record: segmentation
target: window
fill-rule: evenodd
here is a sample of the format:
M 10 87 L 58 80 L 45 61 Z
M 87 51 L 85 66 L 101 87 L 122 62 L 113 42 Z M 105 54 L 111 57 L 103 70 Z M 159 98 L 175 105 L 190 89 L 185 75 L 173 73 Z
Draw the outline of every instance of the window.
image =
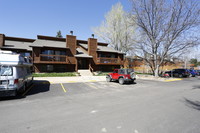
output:
M 13 71 L 12 67 L 6 66 L 0 66 L 0 76 L 12 76 L 13 75 Z
M 114 73 L 118 73 L 118 70 L 114 70 L 113 74 Z
M 112 53 L 113 54 L 109 53 L 99 53 L 98 56 L 99 57 L 112 58 L 117 58 L 117 55 Z
M 125 74 L 124 69 L 120 69 L 119 72 L 119 74 L 124 74 L 124 72 Z
M 47 71 L 52 72 L 53 70 L 53 65 L 47 65 Z
M 24 52 L 19 54 L 22 56 L 30 57 L 31 56 L 29 52 Z
M 41 54 L 50 55 L 66 55 L 66 51 L 62 50 L 43 50 L 42 49 Z
M 42 53 L 43 54 L 50 55 L 54 55 L 54 51 L 52 50 L 42 50 L 41 54 Z

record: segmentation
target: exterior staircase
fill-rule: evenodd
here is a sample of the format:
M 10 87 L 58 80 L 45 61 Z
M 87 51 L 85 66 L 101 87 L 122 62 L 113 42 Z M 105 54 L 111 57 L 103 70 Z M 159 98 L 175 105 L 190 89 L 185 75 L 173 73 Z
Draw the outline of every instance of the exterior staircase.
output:
M 78 73 L 80 73 L 80 76 L 93 76 L 93 73 L 88 69 L 84 70 L 78 70 Z

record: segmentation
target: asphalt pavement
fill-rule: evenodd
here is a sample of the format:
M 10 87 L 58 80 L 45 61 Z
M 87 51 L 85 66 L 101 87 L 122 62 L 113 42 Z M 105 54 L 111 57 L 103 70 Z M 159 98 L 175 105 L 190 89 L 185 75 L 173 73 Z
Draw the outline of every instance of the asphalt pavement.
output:
M 135 84 L 130 84 L 120 85 L 116 82 L 93 82 L 67 83 L 62 83 L 52 84 L 48 81 L 37 81 L 31 86 L 27 90 L 22 96 L 9 98 L 1 98 L 0 103 L 0 132 L 3 133 L 81 133 L 172 133 L 200 133 L 200 78 L 186 78 L 179 81 L 166 82 L 145 80 L 137 80 Z

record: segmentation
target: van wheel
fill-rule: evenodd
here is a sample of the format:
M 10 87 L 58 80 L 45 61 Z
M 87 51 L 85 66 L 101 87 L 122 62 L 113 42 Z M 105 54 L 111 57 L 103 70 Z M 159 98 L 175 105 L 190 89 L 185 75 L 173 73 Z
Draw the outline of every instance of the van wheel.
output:
M 23 87 L 18 90 L 18 93 L 21 94 L 25 92 L 26 88 L 26 84 L 24 84 Z
M 124 83 L 124 79 L 123 78 L 119 78 L 119 84 L 123 85 Z

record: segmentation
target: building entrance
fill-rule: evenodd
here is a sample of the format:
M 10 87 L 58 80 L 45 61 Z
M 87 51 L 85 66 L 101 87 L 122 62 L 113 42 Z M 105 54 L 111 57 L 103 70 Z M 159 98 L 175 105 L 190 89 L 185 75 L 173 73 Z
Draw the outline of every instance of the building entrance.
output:
M 89 59 L 85 58 L 79 58 L 78 61 L 78 69 L 89 69 Z

